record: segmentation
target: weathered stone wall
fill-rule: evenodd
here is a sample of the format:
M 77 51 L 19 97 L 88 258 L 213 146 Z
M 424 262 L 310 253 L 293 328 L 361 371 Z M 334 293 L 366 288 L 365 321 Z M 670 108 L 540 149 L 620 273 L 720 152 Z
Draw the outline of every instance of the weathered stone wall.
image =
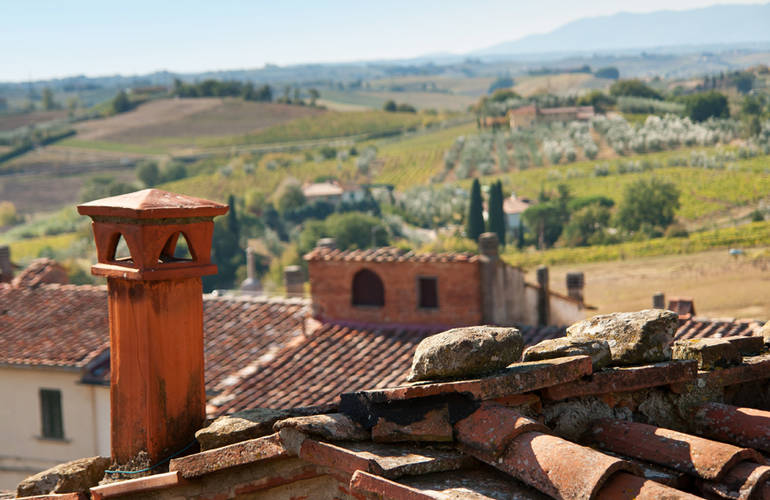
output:
M 475 262 L 376 262 L 320 261 L 312 260 L 308 262 L 314 315 L 325 320 L 359 321 L 377 323 L 444 325 L 469 325 L 482 323 L 481 284 L 479 264 Z M 353 306 L 352 301 L 352 286 L 354 274 L 364 269 L 375 272 L 383 282 L 385 294 L 385 303 L 383 307 L 365 306 Z M 436 277 L 438 288 L 438 309 L 419 308 L 418 288 L 418 277 Z

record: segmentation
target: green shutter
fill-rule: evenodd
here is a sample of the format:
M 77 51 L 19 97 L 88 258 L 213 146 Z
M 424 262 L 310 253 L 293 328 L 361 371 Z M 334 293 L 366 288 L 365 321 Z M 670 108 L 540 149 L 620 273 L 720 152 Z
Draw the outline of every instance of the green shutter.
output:
M 41 410 L 42 432 L 42 437 L 47 438 L 60 439 L 64 438 L 62 417 L 61 394 L 61 390 L 51 389 L 40 389 Z

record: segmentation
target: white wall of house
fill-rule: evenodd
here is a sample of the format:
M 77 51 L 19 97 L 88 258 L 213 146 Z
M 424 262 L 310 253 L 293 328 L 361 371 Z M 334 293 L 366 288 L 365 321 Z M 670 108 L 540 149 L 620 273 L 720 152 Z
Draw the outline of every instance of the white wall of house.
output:
M 109 432 L 109 387 L 81 384 L 79 371 L 51 368 L 6 367 L 0 367 L 0 489 L 12 490 L 25 477 L 50 467 L 73 459 L 98 455 L 110 456 Z M 40 389 L 58 389 L 61 393 L 62 417 L 64 440 L 42 438 L 42 425 Z

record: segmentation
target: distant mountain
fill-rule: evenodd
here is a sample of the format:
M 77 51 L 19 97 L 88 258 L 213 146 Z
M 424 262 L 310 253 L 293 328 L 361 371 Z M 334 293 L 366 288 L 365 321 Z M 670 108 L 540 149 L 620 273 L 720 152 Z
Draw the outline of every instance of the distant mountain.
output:
M 619 13 L 615 15 L 587 18 L 571 22 L 549 33 L 529 36 L 513 41 L 505 42 L 470 53 L 477 56 L 547 53 L 570 53 L 592 51 L 606 52 L 619 50 L 712 45 L 731 45 L 770 41 L 770 3 L 755 5 L 718 5 L 702 8 L 678 11 L 667 10 L 641 14 L 631 13 Z

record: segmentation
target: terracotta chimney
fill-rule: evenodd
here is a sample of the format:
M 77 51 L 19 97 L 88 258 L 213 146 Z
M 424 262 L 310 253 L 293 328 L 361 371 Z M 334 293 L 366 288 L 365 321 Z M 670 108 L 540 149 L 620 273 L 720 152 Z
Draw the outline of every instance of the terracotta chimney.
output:
M 654 294 L 653 295 L 652 300 L 654 309 L 665 309 L 665 294 L 662 292 L 658 292 Z
M 296 265 L 293 265 L 284 267 L 284 282 L 286 290 L 286 295 L 289 297 L 296 297 L 304 295 L 304 284 L 305 280 L 303 271 L 301 267 Z
M 201 276 L 216 273 L 216 267 L 210 261 L 214 217 L 227 213 L 227 206 L 209 201 L 151 189 L 95 201 L 78 206 L 79 214 L 92 217 L 98 263 L 92 266 L 92 274 L 107 277 L 111 351 L 111 441 L 113 462 L 124 465 L 141 451 L 147 451 L 153 464 L 182 449 L 193 440 L 205 417 L 202 297 Z M 180 233 L 186 238 L 192 259 L 174 259 L 175 248 Z M 125 239 L 131 257 L 117 260 L 115 253 L 121 236 Z

